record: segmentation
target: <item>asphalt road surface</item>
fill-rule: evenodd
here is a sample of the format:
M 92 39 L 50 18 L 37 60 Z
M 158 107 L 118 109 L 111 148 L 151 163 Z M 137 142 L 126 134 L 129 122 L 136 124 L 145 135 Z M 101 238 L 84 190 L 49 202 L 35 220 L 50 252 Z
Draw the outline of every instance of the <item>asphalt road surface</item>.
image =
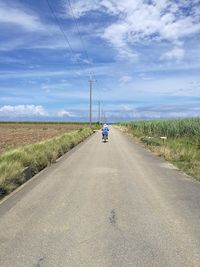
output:
M 163 160 L 155 156 L 115 129 L 111 127 L 109 143 L 101 143 L 100 132 L 95 134 L 85 142 L 66 155 L 57 163 L 43 171 L 0 205 L 0 267 L 55 267 L 59 266 L 70 267 L 125 267 L 132 266 L 185 267 L 200 266 L 200 184 L 194 180 L 181 173 Z

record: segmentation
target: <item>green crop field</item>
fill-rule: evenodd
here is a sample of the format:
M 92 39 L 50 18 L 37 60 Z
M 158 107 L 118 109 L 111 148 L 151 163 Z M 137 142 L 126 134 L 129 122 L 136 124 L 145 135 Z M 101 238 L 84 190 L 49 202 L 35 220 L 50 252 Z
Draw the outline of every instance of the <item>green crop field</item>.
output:
M 198 118 L 187 119 L 167 120 L 159 120 L 151 121 L 153 120 L 145 121 L 134 121 L 126 123 L 122 123 L 122 125 L 128 126 L 132 130 L 142 134 L 154 136 L 166 136 L 170 138 L 180 138 L 184 137 L 191 138 L 194 140 L 198 141 L 200 136 L 200 119 Z
M 138 138 L 147 145 L 150 149 L 158 154 L 158 155 L 163 156 L 177 166 L 182 170 L 188 174 L 200 179 L 200 118 L 192 118 L 190 119 L 162 120 L 135 121 L 120 123 L 119 125 L 126 128 L 130 134 Z M 161 139 L 160 137 L 166 137 L 166 140 Z

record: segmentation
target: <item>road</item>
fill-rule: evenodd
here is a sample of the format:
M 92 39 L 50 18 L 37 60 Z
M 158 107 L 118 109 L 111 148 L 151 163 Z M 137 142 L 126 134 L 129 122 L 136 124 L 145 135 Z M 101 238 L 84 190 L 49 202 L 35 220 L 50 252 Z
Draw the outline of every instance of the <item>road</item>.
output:
M 200 183 L 182 174 L 172 166 L 160 158 L 156 157 L 140 145 L 135 143 L 116 129 L 111 128 L 109 143 L 102 143 L 100 139 L 100 133 L 97 133 L 66 155 L 57 163 L 43 171 L 0 205 L 0 267 L 55 267 L 59 266 L 70 267 L 125 267 L 132 266 L 185 267 L 200 266 Z

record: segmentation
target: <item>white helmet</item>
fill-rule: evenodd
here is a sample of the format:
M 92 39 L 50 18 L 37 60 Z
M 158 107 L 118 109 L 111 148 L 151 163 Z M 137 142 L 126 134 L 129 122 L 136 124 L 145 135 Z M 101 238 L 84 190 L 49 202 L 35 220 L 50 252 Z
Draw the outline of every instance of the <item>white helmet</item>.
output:
M 106 128 L 107 126 L 107 124 L 105 124 L 104 123 L 103 128 Z

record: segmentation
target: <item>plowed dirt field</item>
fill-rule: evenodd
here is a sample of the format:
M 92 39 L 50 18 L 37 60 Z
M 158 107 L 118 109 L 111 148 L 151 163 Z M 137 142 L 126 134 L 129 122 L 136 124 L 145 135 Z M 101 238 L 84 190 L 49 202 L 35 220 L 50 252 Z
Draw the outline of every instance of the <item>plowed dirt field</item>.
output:
M 70 131 L 81 128 L 86 127 L 86 125 L 80 124 L 52 124 L 50 123 L 40 124 L 35 123 L 31 124 L 27 123 L 28 124 L 18 123 L 10 123 L 8 124 L 0 123 L 0 153 L 7 151 L 7 150 L 26 145 L 31 144 L 45 140 L 53 137 L 58 136 Z

